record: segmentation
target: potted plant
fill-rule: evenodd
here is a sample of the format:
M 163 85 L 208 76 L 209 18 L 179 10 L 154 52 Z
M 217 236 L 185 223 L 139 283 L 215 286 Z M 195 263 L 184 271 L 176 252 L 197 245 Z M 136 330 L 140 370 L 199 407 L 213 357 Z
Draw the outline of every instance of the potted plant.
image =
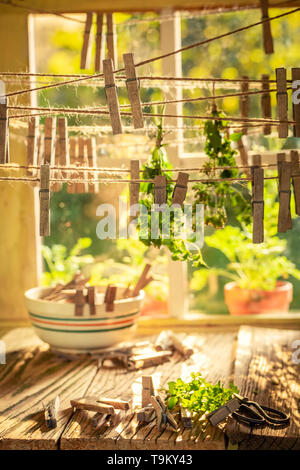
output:
M 225 255 L 227 262 L 226 269 L 214 268 L 207 270 L 202 269 L 195 272 L 191 287 L 204 287 L 206 278 L 213 272 L 216 276 L 223 276 L 231 280 L 224 288 L 225 301 L 228 307 L 230 314 L 234 315 L 283 312 L 288 312 L 290 303 L 292 301 L 293 287 L 291 283 L 286 280 L 290 275 L 300 280 L 300 272 L 288 258 L 283 255 L 287 242 L 275 236 L 267 237 L 264 243 L 255 245 L 251 242 L 251 233 L 237 227 L 227 226 L 222 230 L 218 230 L 212 235 L 206 237 L 205 241 L 208 246 L 217 249 Z

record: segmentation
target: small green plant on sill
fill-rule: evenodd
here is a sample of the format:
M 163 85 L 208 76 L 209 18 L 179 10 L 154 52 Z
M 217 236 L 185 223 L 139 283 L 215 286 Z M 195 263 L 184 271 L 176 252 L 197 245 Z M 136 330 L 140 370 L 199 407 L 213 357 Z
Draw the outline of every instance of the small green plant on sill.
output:
M 174 210 L 170 212 L 170 237 L 165 239 L 162 235 L 162 213 L 159 213 L 160 236 L 157 238 L 151 238 L 151 207 L 154 203 L 154 183 L 140 183 L 140 192 L 141 196 L 138 204 L 145 206 L 148 212 L 148 230 L 146 234 L 140 235 L 140 241 L 147 246 L 153 246 L 157 248 L 165 247 L 169 249 L 173 260 L 187 261 L 191 261 L 194 267 L 205 266 L 200 249 L 195 245 L 196 251 L 190 251 L 187 247 L 184 240 L 179 239 L 173 235 L 178 231 L 177 220 Z M 156 142 L 149 161 L 142 167 L 142 179 L 148 180 L 149 179 L 153 180 L 158 175 L 165 175 L 167 183 L 166 187 L 167 191 L 167 205 L 172 206 L 172 197 L 174 186 L 172 179 L 172 167 L 168 160 L 165 145 L 162 143 L 164 134 L 162 126 L 162 120 L 155 119 L 155 123 L 157 128 Z M 140 221 L 137 227 L 141 230 Z M 190 244 L 194 240 L 189 240 Z
M 227 221 L 226 202 L 230 197 L 230 203 L 235 209 L 241 223 L 250 224 L 252 212 L 251 199 L 249 192 L 239 184 L 234 184 L 230 181 L 218 181 L 207 183 L 196 183 L 193 187 L 195 198 L 195 203 L 204 204 L 205 213 L 204 220 L 205 224 L 217 228 L 223 228 Z M 205 148 L 205 152 L 208 157 L 208 161 L 204 163 L 204 173 L 207 178 L 226 180 L 239 177 L 239 172 L 235 158 L 236 152 L 232 147 L 232 142 L 238 141 L 241 137 L 242 133 L 233 133 L 227 136 L 227 130 L 228 122 L 216 119 L 206 121 L 204 127 L 204 134 L 206 138 Z M 214 108 L 212 112 L 213 117 L 224 117 L 223 113 Z M 219 173 L 216 167 L 227 167 Z
M 286 241 L 274 236 L 265 238 L 265 242 L 257 245 L 252 243 L 252 236 L 249 231 L 227 225 L 222 231 L 217 231 L 212 235 L 206 237 L 205 241 L 208 246 L 216 249 L 225 255 L 228 261 L 226 269 L 210 268 L 209 270 L 201 269 L 195 272 L 191 281 L 191 289 L 200 291 L 204 288 L 208 280 L 209 275 L 214 274 L 217 276 L 222 276 L 236 282 L 239 287 L 243 289 L 253 289 L 272 290 L 276 287 L 276 283 L 280 278 L 287 279 L 290 275 L 300 280 L 300 272 L 295 266 L 283 253 L 286 247 Z
M 87 238 L 80 238 L 68 254 L 66 246 L 59 244 L 55 244 L 50 247 L 43 245 L 42 248 L 42 254 L 48 269 L 48 271 L 43 272 L 41 282 L 42 286 L 53 286 L 60 282 L 67 283 L 73 278 L 76 272 L 88 264 L 92 263 L 94 259 L 90 254 L 83 255 L 82 251 L 90 247 L 92 240 L 86 237 Z
M 209 413 L 217 409 L 231 399 L 233 393 L 239 393 L 238 388 L 232 383 L 230 383 L 229 388 L 225 388 L 218 380 L 217 384 L 213 385 L 205 380 L 200 373 L 191 373 L 191 381 L 185 383 L 180 377 L 175 381 L 169 382 L 168 385 L 167 397 L 169 410 L 171 410 L 177 406 L 180 406 L 201 415 L 205 413 Z

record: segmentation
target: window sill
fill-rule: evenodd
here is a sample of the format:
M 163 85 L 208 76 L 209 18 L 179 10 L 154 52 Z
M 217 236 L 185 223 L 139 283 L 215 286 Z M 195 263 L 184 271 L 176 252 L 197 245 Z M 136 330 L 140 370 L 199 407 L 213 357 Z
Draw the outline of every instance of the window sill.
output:
M 237 329 L 241 325 L 247 325 L 265 327 L 269 327 L 300 330 L 300 312 L 282 313 L 274 314 L 244 315 L 237 316 L 225 315 L 217 315 L 194 313 L 188 313 L 183 318 L 146 316 L 140 317 L 138 324 L 138 329 L 137 334 L 144 335 L 154 334 L 161 329 L 170 328 L 180 330 L 210 329 L 213 328 L 233 330 Z

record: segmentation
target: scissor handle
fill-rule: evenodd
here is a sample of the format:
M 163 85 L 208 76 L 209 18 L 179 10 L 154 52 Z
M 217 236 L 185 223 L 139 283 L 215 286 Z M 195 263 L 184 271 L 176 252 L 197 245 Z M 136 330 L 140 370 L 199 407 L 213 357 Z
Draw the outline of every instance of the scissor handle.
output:
M 250 405 L 256 408 L 261 415 L 263 416 L 267 423 L 270 423 L 278 425 L 288 425 L 290 420 L 290 419 L 289 415 L 288 415 L 282 411 L 275 409 L 262 405 L 260 405 L 256 402 L 249 401 L 247 404 L 248 406 Z M 270 413 L 273 415 L 268 414 Z
M 266 423 L 266 420 L 260 413 L 249 406 L 245 404 L 241 404 L 239 411 L 243 411 L 247 412 L 247 415 L 245 415 L 236 411 L 232 413 L 232 416 L 239 421 L 250 425 L 262 425 Z

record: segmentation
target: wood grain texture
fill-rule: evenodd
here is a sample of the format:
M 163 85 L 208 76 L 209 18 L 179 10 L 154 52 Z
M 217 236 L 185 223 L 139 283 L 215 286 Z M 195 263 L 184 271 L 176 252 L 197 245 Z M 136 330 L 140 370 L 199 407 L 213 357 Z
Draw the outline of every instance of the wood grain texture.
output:
M 1 97 L 0 106 L 0 164 L 3 164 L 8 163 L 7 157 L 8 139 L 8 117 L 7 100 L 6 95 L 5 97 Z
M 293 103 L 293 120 L 297 122 L 296 123 L 293 127 L 293 135 L 296 137 L 300 137 L 300 104 L 297 104 Z M 300 68 L 292 68 L 292 81 L 299 81 L 300 79 Z
M 233 444 L 238 443 L 239 449 L 266 450 L 277 450 L 281 449 L 290 450 L 300 449 L 300 413 L 299 409 L 300 391 L 299 377 L 300 365 L 293 363 L 292 356 L 294 351 L 293 342 L 300 339 L 299 332 L 292 330 L 284 330 L 248 327 L 241 327 L 238 336 L 234 374 L 234 382 L 239 388 L 242 395 L 261 404 L 282 410 L 291 415 L 291 421 L 288 427 L 281 429 L 276 429 L 269 427 L 251 428 L 244 424 L 240 424 L 232 420 L 227 425 L 226 434 Z
M 132 116 L 134 127 L 136 129 L 144 127 L 144 124 L 142 112 L 140 96 L 138 83 L 138 79 L 136 73 L 134 62 L 134 58 L 132 53 L 126 53 L 128 54 L 123 54 L 123 58 L 124 62 L 126 77 L 126 83 L 127 89 L 132 111 Z
M 253 183 L 252 190 L 253 224 L 253 243 L 258 244 L 263 243 L 264 239 L 264 172 L 263 168 L 253 167 Z
M 266 22 L 262 24 L 263 34 L 263 40 L 264 50 L 266 54 L 272 54 L 274 51 L 273 43 L 273 39 L 271 29 L 271 24 L 270 22 Z M 269 4 L 268 0 L 260 0 L 260 3 L 262 15 L 262 19 L 266 19 L 269 18 Z
M 290 208 L 290 199 L 291 193 L 290 189 L 291 177 L 291 162 L 282 161 L 278 161 L 279 188 L 279 202 L 278 225 L 278 232 L 285 232 L 292 228 L 292 224 Z
M 81 58 L 80 67 L 81 69 L 85 69 L 89 68 L 90 52 L 90 36 L 92 24 L 93 14 L 92 12 L 88 12 L 86 15 L 85 30 L 84 28 L 83 43 L 81 53 Z
M 263 74 L 261 78 L 262 78 L 262 90 L 267 91 L 261 95 L 261 99 L 262 117 L 265 119 L 270 119 L 272 118 L 271 105 L 271 96 L 269 92 L 268 94 L 269 87 L 270 89 L 269 82 L 270 76 L 267 74 Z M 271 132 L 271 125 L 269 124 L 264 124 L 263 129 L 264 135 L 269 135 Z
M 290 153 L 291 158 L 292 172 L 292 181 L 294 193 L 295 204 L 296 214 L 300 216 L 300 172 L 299 159 L 299 155 L 297 151 L 292 150 Z
M 50 184 L 50 168 L 48 164 L 44 164 L 46 165 L 41 165 L 40 170 L 40 189 L 39 193 L 40 203 L 40 236 L 50 236 L 50 192 L 49 188 Z
M 245 95 L 240 97 L 240 114 L 241 118 L 248 118 L 249 116 L 249 95 Z M 241 92 L 246 94 L 249 90 L 249 84 L 246 80 L 245 82 L 241 82 Z M 242 128 L 242 133 L 245 135 L 248 131 L 247 126 L 246 126 Z M 250 78 L 247 76 L 242 76 L 242 79 L 244 79 L 248 80 Z
M 110 117 L 112 128 L 113 134 L 122 134 L 122 127 L 120 111 L 116 85 L 115 84 L 115 80 L 113 70 L 113 64 L 112 59 L 104 59 L 103 62 L 103 69 L 105 84 L 105 90 Z
M 96 24 L 97 28 L 96 32 L 95 51 L 95 72 L 100 72 L 101 68 L 101 57 L 102 45 L 103 25 L 103 14 L 101 13 L 97 13 L 96 18 Z
M 277 103 L 277 117 L 279 121 L 282 121 L 278 126 L 278 138 L 286 138 L 288 135 L 288 122 L 283 122 L 288 120 L 288 104 L 287 85 L 286 68 L 276 68 L 276 77 L 277 91 L 276 95 Z

